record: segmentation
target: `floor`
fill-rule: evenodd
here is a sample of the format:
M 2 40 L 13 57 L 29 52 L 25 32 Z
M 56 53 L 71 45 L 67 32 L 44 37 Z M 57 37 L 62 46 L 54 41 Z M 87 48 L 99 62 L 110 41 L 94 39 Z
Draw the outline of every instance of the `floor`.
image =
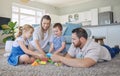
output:
M 4 52 L 5 52 L 4 49 L 5 48 L 1 49 L 0 50 L 0 57 L 3 56 Z

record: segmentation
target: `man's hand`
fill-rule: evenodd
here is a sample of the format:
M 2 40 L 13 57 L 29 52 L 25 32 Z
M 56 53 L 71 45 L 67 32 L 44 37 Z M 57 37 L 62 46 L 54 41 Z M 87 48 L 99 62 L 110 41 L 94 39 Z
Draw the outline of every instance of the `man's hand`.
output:
M 56 54 L 53 54 L 51 58 L 52 60 L 52 61 L 56 62 L 60 62 L 60 58 L 62 57 Z

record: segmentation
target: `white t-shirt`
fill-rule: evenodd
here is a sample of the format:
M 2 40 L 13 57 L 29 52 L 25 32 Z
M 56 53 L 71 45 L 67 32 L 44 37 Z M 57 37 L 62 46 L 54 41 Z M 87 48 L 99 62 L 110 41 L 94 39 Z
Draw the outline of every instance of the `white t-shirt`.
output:
M 97 61 L 106 60 L 111 60 L 111 56 L 108 50 L 106 50 L 108 49 L 100 45 L 92 40 L 88 39 L 87 42 L 83 48 L 81 50 L 78 46 L 78 48 L 74 47 L 74 46 L 72 43 L 68 51 L 68 54 L 72 56 L 72 57 L 79 58 L 90 58 L 97 62 Z
M 34 48 L 35 50 L 36 48 L 36 46 L 34 40 L 38 40 L 41 47 L 43 49 L 47 46 L 48 42 L 50 42 L 52 37 L 52 33 L 50 36 L 48 32 L 49 32 L 48 30 L 45 34 L 44 32 L 44 39 L 41 38 L 41 32 L 40 27 L 36 27 L 38 28 L 35 28 L 35 30 L 33 34 L 33 42 L 32 40 L 31 44 Z
M 17 40 L 16 38 L 12 45 L 13 47 L 17 47 L 21 45 L 18 44 L 18 41 L 22 41 L 27 47 L 29 45 L 29 41 L 27 40 L 25 41 L 21 35 L 19 38 L 18 36 Z

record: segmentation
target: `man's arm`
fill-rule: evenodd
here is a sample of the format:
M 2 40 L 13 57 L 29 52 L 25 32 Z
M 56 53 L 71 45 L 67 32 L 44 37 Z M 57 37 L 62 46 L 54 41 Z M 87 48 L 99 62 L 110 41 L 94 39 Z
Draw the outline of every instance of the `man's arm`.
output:
M 90 67 L 94 65 L 95 64 L 97 63 L 92 59 L 90 58 L 85 58 L 81 59 L 77 58 L 63 57 L 58 55 L 53 55 L 52 58 L 53 61 L 59 61 L 69 66 L 74 67 Z

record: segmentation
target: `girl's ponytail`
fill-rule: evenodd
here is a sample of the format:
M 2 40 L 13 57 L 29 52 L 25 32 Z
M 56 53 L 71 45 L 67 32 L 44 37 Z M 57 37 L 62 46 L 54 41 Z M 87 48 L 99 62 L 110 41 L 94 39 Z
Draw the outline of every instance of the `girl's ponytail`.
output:
M 15 38 L 16 38 L 22 35 L 22 33 L 23 27 L 21 26 L 19 26 L 17 32 L 15 34 Z

